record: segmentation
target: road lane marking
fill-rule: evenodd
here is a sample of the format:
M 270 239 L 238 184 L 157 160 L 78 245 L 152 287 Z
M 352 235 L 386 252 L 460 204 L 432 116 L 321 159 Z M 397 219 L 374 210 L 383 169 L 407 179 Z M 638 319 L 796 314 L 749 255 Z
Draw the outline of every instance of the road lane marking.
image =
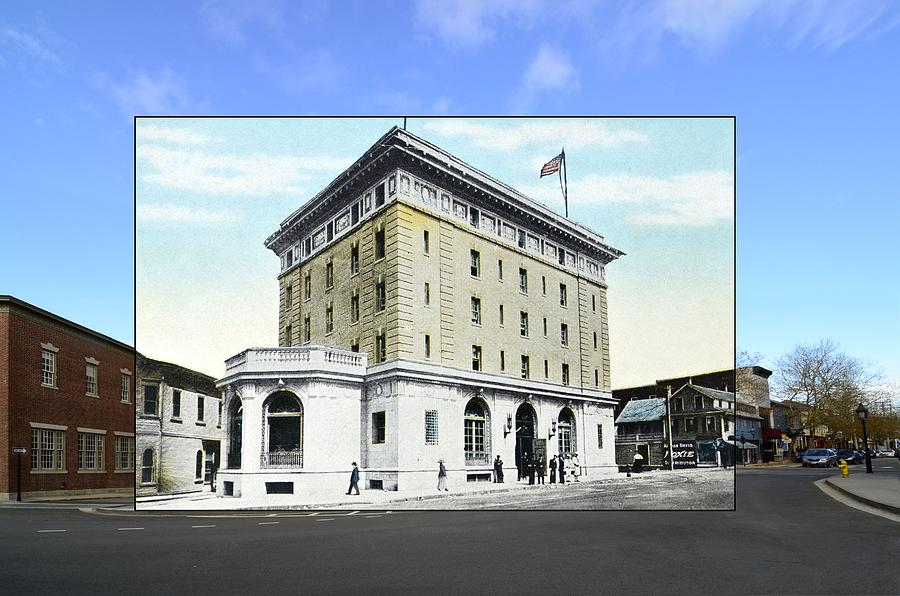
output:
M 317 516 L 321 513 L 319 512 L 313 512 L 311 513 L 310 513 L 306 516 Z
M 316 521 L 320 522 L 323 521 L 334 521 L 334 518 L 318 518 Z
M 217 527 L 214 525 L 195 525 L 190 527 L 194 528 L 212 528 Z
M 384 515 L 378 514 L 374 515 L 366 515 L 363 517 L 370 518 L 379 518 L 383 516 Z
M 43 530 L 39 530 L 36 532 L 41 533 L 50 533 L 63 532 L 67 532 L 67 530 L 63 529 L 45 529 Z
M 124 528 L 117 528 L 117 531 L 127 531 L 144 530 L 144 528 L 142 527 L 126 527 Z
M 347 515 L 354 515 L 360 512 L 358 511 L 353 511 L 346 514 Z
M 272 521 L 270 522 L 258 522 L 258 525 L 276 525 L 281 523 L 277 521 Z

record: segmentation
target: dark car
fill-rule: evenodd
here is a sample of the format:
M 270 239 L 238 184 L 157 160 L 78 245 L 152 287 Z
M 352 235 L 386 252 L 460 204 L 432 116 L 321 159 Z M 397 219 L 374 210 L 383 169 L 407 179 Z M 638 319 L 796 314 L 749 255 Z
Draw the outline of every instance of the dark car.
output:
M 803 467 L 813 467 L 817 466 L 828 467 L 836 466 L 838 458 L 836 453 L 833 449 L 818 448 L 813 449 L 808 449 L 803 455 L 801 459 L 801 463 Z
M 864 459 L 861 453 L 855 450 L 849 449 L 841 449 L 837 451 L 837 457 L 839 462 L 842 459 L 846 461 L 849 464 L 858 464 L 865 460 Z

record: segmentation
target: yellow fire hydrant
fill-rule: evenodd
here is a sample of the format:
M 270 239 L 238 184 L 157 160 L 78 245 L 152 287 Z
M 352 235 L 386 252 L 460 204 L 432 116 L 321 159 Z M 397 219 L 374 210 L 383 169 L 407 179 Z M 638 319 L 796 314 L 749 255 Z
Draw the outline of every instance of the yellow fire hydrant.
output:
M 849 467 L 845 459 L 841 459 L 838 465 L 840 469 L 843 478 L 849 477 Z

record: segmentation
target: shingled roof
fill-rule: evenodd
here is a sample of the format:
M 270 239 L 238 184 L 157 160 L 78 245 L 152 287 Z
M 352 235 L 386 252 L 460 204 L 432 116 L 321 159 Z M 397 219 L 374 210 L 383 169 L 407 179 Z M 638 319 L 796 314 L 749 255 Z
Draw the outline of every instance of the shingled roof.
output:
M 136 368 L 138 377 L 142 379 L 150 379 L 163 381 L 171 387 L 212 397 L 216 397 L 221 394 L 216 387 L 214 378 L 199 372 L 171 363 L 153 360 L 137 352 L 136 359 Z
M 666 413 L 665 398 L 650 398 L 648 399 L 639 399 L 629 401 L 623 409 L 615 423 L 615 424 L 657 421 L 663 419 Z

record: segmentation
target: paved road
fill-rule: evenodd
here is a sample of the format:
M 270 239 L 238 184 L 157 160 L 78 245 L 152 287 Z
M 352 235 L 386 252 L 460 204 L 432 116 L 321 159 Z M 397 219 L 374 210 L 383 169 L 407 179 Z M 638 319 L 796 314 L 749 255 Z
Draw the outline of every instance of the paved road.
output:
M 823 494 L 811 482 L 835 471 L 782 468 L 737 472 L 737 512 L 650 512 L 487 511 L 330 514 L 240 517 L 101 517 L 61 510 L 0 510 L 0 590 L 4 593 L 153 593 L 166 592 L 226 593 L 282 590 L 291 593 L 551 592 L 647 594 L 900 594 L 900 525 L 847 507 Z

